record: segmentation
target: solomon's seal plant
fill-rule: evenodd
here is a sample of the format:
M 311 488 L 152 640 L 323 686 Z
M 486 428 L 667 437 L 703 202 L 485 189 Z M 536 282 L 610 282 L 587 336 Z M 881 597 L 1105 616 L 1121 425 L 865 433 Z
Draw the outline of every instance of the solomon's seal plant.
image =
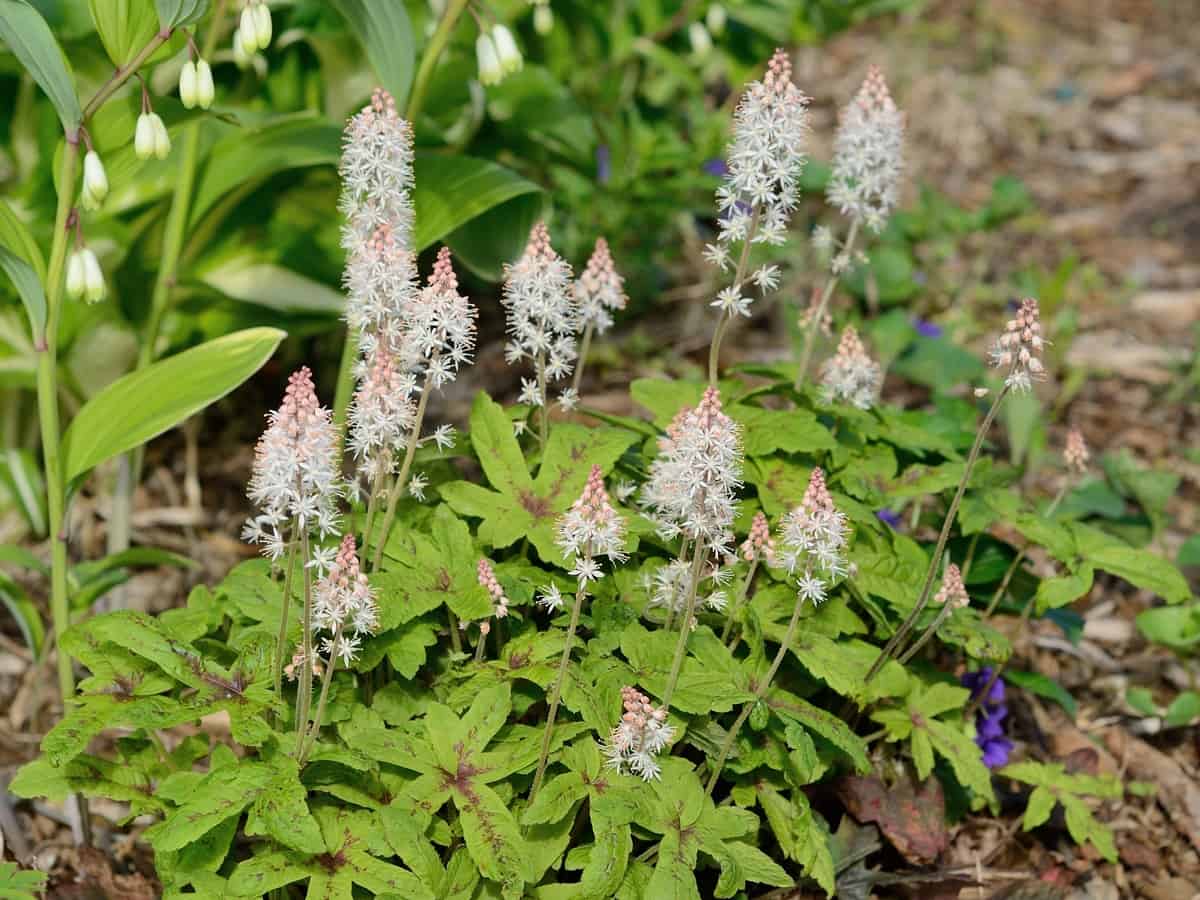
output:
M 636 379 L 629 390 L 643 417 L 576 409 L 568 419 L 549 414 L 548 391 L 566 381 L 626 297 L 603 240 L 577 278 L 540 221 L 502 275 L 508 363 L 525 367 L 519 406 L 476 395 L 465 440 L 424 425 L 428 399 L 474 358 L 477 318 L 442 247 L 421 284 L 412 127 L 382 90 L 346 126 L 341 162 L 347 341 L 343 400 L 325 407 L 308 368 L 295 372 L 257 447 L 248 491 L 255 509 L 244 536 L 263 551 L 159 617 L 124 610 L 75 622 L 58 616 L 67 712 L 11 786 L 22 797 L 106 796 L 144 828 L 166 896 L 634 897 L 725 897 L 810 884 L 833 896 L 847 868 L 831 835 L 832 785 L 843 775 L 877 771 L 891 781 L 939 779 L 965 811 L 996 805 L 992 769 L 1005 755 L 1036 755 L 1005 736 L 997 678 L 1012 648 L 986 617 L 1012 611 L 981 601 L 1017 593 L 1023 617 L 1075 601 L 1104 570 L 1180 603 L 1190 592 L 1176 569 L 1097 522 L 1065 517 L 1017 489 L 1019 472 L 984 449 L 1003 401 L 1048 376 L 1038 302 L 1024 299 L 990 355 L 999 378 L 936 414 L 898 408 L 882 393 L 881 370 L 850 321 L 816 388 L 803 381 L 813 342 L 807 341 L 796 364 L 753 365 L 722 374 L 718 349 L 730 319 L 747 312 L 750 284 L 766 293 L 779 283 L 779 269 L 749 265 L 750 245 L 785 243 L 800 188 L 806 102 L 781 51 L 739 102 L 710 258 L 733 278 L 715 302 L 720 312 L 706 379 Z M 830 199 L 852 222 L 842 253 L 849 253 L 858 229 L 876 230 L 894 209 L 902 120 L 876 70 L 842 120 Z M 1061 803 L 1072 835 L 1109 853 L 1110 835 L 1081 797 L 1110 796 L 1121 787 L 1024 759 L 1000 771 L 1032 787 L 1025 826 L 1036 827 Z M 981 570 L 979 544 L 1019 567 L 1026 555 L 1004 542 L 1014 531 L 1063 570 L 1051 579 Z M 87 264 L 65 259 L 74 169 L 69 169 L 51 293 L 88 294 Z M 249 54 L 271 39 L 266 4 L 248 2 L 240 14 L 234 45 Z M 479 56 L 488 81 L 514 63 L 493 29 Z M 875 512 L 906 501 L 914 506 L 904 529 L 888 527 Z M 104 200 L 98 158 L 83 178 L 88 202 Z M 1072 436 L 1064 458 L 1074 472 L 1086 466 L 1087 450 Z M 184 728 L 209 716 L 229 723 L 228 736 Z M 201 103 L 199 66 L 179 87 Z M 76 693 L 71 659 L 87 672 Z M 832 279 L 814 322 L 826 315 Z

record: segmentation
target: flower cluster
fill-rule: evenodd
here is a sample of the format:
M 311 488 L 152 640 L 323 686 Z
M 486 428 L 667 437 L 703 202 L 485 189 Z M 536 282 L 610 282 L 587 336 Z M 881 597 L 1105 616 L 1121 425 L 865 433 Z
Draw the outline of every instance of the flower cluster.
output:
M 505 266 L 502 302 L 507 312 L 507 329 L 510 336 L 505 353 L 507 363 L 513 364 L 527 357 L 544 366 L 548 382 L 570 375 L 576 358 L 575 335 L 578 328 L 578 313 L 574 298 L 571 267 L 552 248 L 548 231 L 544 223 L 539 222 L 533 228 L 525 251 L 517 262 Z M 546 401 L 541 385 L 524 379 L 520 402 L 542 407 Z
M 602 468 L 593 464 L 583 493 L 560 518 L 557 525 L 559 546 L 567 557 L 574 558 L 574 567 L 570 572 L 583 583 L 600 578 L 600 569 L 594 557 L 604 556 L 618 563 L 626 558 L 623 548 L 625 536 L 625 523 L 612 506 L 604 485 Z
M 578 309 L 578 327 L 592 326 L 598 333 L 603 333 L 614 324 L 611 312 L 625 309 L 627 299 L 623 287 L 623 278 L 617 271 L 606 240 L 602 236 L 596 240 L 593 252 L 582 275 L 574 282 L 574 294 Z
M 102 301 L 106 295 L 106 285 L 97 256 L 90 248 L 82 247 L 72 252 L 67 262 L 66 279 L 66 294 L 73 299 L 83 299 L 90 304 Z
M 798 592 L 801 599 L 819 603 L 826 599 L 828 586 L 821 576 L 835 578 L 847 573 L 848 569 L 845 553 L 849 532 L 846 517 L 836 507 L 826 486 L 823 471 L 819 468 L 814 468 L 801 504 L 785 515 L 781 525 L 783 549 L 781 556 L 784 565 L 791 574 L 798 574 Z
M 161 118 L 158 114 L 145 109 L 139 116 L 136 122 L 134 144 L 136 157 L 140 160 L 146 161 L 153 156 L 160 160 L 165 159 L 169 154 L 171 145 L 169 135 Z
M 477 576 L 479 584 L 486 589 L 494 604 L 494 615 L 498 618 L 505 618 L 508 614 L 508 599 L 503 588 L 498 581 L 490 561 L 485 558 L 480 558 L 477 565 Z
M 415 384 L 412 374 L 400 370 L 394 354 L 384 345 L 378 345 L 372 352 L 364 377 L 360 380 L 348 412 L 349 434 L 348 445 L 365 469 L 374 473 L 387 458 L 385 453 L 398 447 L 412 426 L 415 410 L 411 397 Z
M 726 246 L 750 238 L 754 216 L 758 218 L 754 240 L 777 245 L 784 243 L 788 220 L 797 203 L 800 176 L 805 162 L 804 147 L 808 129 L 807 110 L 809 99 L 791 82 L 791 64 L 786 52 L 781 49 L 776 51 L 762 80 L 750 84 L 735 110 L 732 127 L 733 135 L 727 154 L 728 173 L 716 196 L 722 219 L 719 243 Z
M 1006 385 L 1016 391 L 1029 391 L 1033 380 L 1043 378 L 1046 371 L 1040 357 L 1046 343 L 1042 338 L 1039 307 L 1036 299 L 1026 297 L 1021 302 L 1015 317 L 1007 322 L 1004 333 L 998 338 L 990 353 L 990 361 L 993 366 L 1006 371 Z
M 1063 453 L 1064 462 L 1069 470 L 1076 474 L 1082 474 L 1086 472 L 1090 457 L 1090 453 L 1081 431 L 1076 427 L 1071 427 L 1068 432 Z
M 764 560 L 769 563 L 773 562 L 775 557 L 775 542 L 771 535 L 769 523 L 765 514 L 760 511 L 753 518 L 749 535 L 739 548 L 744 561 L 751 562 Z
M 341 492 L 338 473 L 337 440 L 330 410 L 319 405 L 309 368 L 303 367 L 291 376 L 281 407 L 268 415 L 268 428 L 257 442 L 248 495 L 262 512 L 249 520 L 243 532 L 245 540 L 263 545 L 265 553 L 273 558 L 281 557 L 286 546 L 280 530 L 293 521 L 300 530 L 315 530 L 322 535 L 331 533 L 337 524 L 337 501 Z
M 269 6 L 263 0 L 250 0 L 244 6 L 239 20 L 239 24 L 233 35 L 232 47 L 235 60 L 243 66 L 258 50 L 268 48 L 272 37 L 273 27 Z
M 623 716 L 602 747 L 608 766 L 621 773 L 628 771 L 647 781 L 659 778 L 662 772 L 655 758 L 674 738 L 674 728 L 667 723 L 667 711 L 665 707 L 654 707 L 648 697 L 630 686 L 622 687 Z
M 996 678 L 983 699 L 976 714 L 976 732 L 975 741 L 982 751 L 982 761 L 989 768 L 1001 768 L 1007 763 L 1014 744 L 1005 735 L 1004 719 L 1008 716 L 1005 701 L 1005 686 L 1002 679 Z M 960 680 L 963 685 L 971 690 L 973 698 L 978 697 L 992 679 L 993 668 L 985 666 L 977 671 L 963 674 Z
M 858 94 L 842 111 L 834 145 L 834 157 L 828 191 L 828 200 L 845 215 L 878 233 L 897 204 L 897 189 L 903 164 L 904 117 L 892 99 L 879 67 L 871 66 Z
M 188 110 L 198 106 L 202 109 L 210 108 L 215 98 L 215 90 L 210 64 L 202 58 L 198 58 L 194 61 L 189 58 L 182 66 L 179 79 L 179 91 L 181 102 Z
M 413 213 L 410 191 L 413 183 L 413 139 L 411 125 L 397 114 L 394 99 L 385 90 L 377 89 L 368 105 L 350 119 L 343 135 L 343 146 L 339 167 L 342 189 L 339 205 L 347 220 L 343 233 L 343 247 L 352 254 L 375 237 L 379 229 L 386 226 L 393 244 L 400 249 L 410 251 Z
M 847 326 L 843 331 L 836 354 L 826 361 L 822 369 L 822 394 L 827 403 L 848 403 L 861 409 L 870 409 L 877 400 L 882 383 L 882 371 L 878 363 L 869 356 L 854 326 Z
M 675 615 L 684 612 L 691 589 L 691 563 L 685 559 L 674 559 L 643 576 L 642 582 L 649 595 L 648 607 L 653 608 L 665 608 Z M 718 612 L 725 609 L 728 599 L 726 592 L 719 588 L 727 582 L 731 569 L 713 565 L 701 577 L 700 581 L 711 581 L 716 588 L 699 597 L 697 602 L 702 606 Z M 701 584 L 697 583 L 697 594 L 701 594 Z
M 934 603 L 940 606 L 948 606 L 950 610 L 964 608 L 969 605 L 970 599 L 964 583 L 961 571 L 955 563 L 949 563 L 946 569 L 939 589 L 933 599 Z
M 355 659 L 363 637 L 376 633 L 379 625 L 378 607 L 366 576 L 361 570 L 353 534 L 346 534 L 327 574 L 319 580 L 313 592 L 312 625 L 314 633 L 328 630 L 331 635 L 323 639 L 321 648 L 331 662 L 338 656 L 346 667 Z
M 476 56 L 480 83 L 485 86 L 492 86 L 498 84 L 507 76 L 521 70 L 523 66 L 523 58 L 515 39 L 509 29 L 501 24 L 497 24 L 489 31 L 481 31 L 476 40 Z
M 455 379 L 460 367 L 470 362 L 475 343 L 477 310 L 465 296 L 460 295 L 449 248 L 444 246 L 439 250 L 432 272 L 425 287 L 402 310 L 405 347 L 412 357 L 409 361 L 411 368 L 424 370 L 428 384 L 436 389 Z
M 665 540 L 682 534 L 690 540 L 701 540 L 715 552 L 721 553 L 732 540 L 731 527 L 735 512 L 735 494 L 741 484 L 742 464 L 741 441 L 736 423 L 723 412 L 718 389 L 709 386 L 697 407 L 682 409 L 659 440 L 660 453 L 652 463 L 642 499 Z

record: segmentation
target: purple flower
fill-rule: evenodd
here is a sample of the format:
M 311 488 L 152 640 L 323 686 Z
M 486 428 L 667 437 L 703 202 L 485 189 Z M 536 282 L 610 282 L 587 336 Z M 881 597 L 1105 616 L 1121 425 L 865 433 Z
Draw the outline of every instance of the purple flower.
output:
M 724 177 L 728 172 L 728 167 L 725 161 L 721 158 L 712 158 L 705 161 L 702 165 L 702 169 L 706 174 L 718 177 Z
M 937 338 L 942 336 L 943 330 L 940 326 L 932 322 L 918 317 L 913 319 L 912 323 L 918 334 L 923 337 L 930 338 Z
M 878 519 L 894 529 L 898 528 L 901 520 L 899 514 L 889 509 L 880 509 L 876 514 Z
M 595 153 L 596 167 L 596 177 L 599 184 L 604 185 L 610 181 L 611 177 L 611 153 L 608 144 L 601 144 L 597 146 Z
M 997 678 L 988 690 L 987 696 L 980 705 L 976 714 L 976 732 L 975 741 L 982 751 L 982 759 L 987 768 L 998 768 L 1006 765 L 1014 744 L 1005 736 L 1004 720 L 1008 717 L 1005 702 L 1005 686 L 1002 679 Z M 993 669 L 986 666 L 978 670 L 962 675 L 960 680 L 963 685 L 971 690 L 972 698 L 978 697 L 992 677 Z

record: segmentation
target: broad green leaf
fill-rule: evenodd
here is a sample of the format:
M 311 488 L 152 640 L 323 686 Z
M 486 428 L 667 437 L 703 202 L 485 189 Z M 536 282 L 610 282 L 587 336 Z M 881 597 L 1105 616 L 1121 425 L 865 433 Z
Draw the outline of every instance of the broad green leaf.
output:
M 523 813 L 521 820 L 524 825 L 544 824 L 560 821 L 574 806 L 580 800 L 589 794 L 588 788 L 578 772 L 571 771 L 554 777 L 540 788 L 533 802 Z
M 1077 571 L 1069 574 L 1043 579 L 1038 585 L 1036 595 L 1036 610 L 1039 615 L 1044 615 L 1046 611 L 1069 605 L 1085 595 L 1091 590 L 1095 571 L 1091 565 L 1085 564 Z
M 237 814 L 255 801 L 275 774 L 273 768 L 265 763 L 241 761 L 237 765 L 218 769 L 208 774 L 185 803 L 177 809 L 170 812 L 165 819 L 145 832 L 145 837 L 156 850 L 178 850 L 190 843 L 230 816 Z
M 208 12 L 209 0 L 154 0 L 159 21 L 162 28 L 175 29 L 196 23 Z
M 157 13 L 151 0 L 88 0 L 88 6 L 98 34 L 111 61 L 120 68 L 126 65 L 154 38 L 159 29 Z
M 481 254 L 474 236 L 460 232 L 461 227 L 492 209 L 507 211 L 510 202 L 529 194 L 540 208 L 540 188 L 535 184 L 491 161 L 466 156 L 418 153 L 414 166 L 415 189 L 413 196 L 415 215 L 414 244 L 419 249 L 452 236 L 447 242 L 471 262 L 479 263 Z M 515 223 L 507 222 L 503 237 L 492 230 L 491 241 L 509 239 L 505 258 L 514 262 L 527 239 L 528 229 L 519 229 Z
M 480 392 L 475 396 L 470 417 L 470 439 L 490 484 L 495 488 L 507 493 L 515 493 L 531 490 L 534 481 L 528 471 L 522 452 L 514 434 L 512 422 L 501 405 L 492 400 L 486 393 Z
M 1181 573 L 1171 562 L 1156 554 L 1143 550 L 1114 544 L 1110 546 L 1085 550 L 1088 561 L 1096 567 L 1116 575 L 1137 587 L 1153 592 L 1173 604 L 1183 602 L 1192 596 L 1188 583 Z
M 162 696 L 138 697 L 121 697 L 111 694 L 82 695 L 71 701 L 66 714 L 43 739 L 42 751 L 52 764 L 61 765 L 85 750 L 92 738 L 105 729 L 119 727 L 130 728 L 165 729 L 196 721 L 212 709 L 207 703 L 185 702 Z
M 800 698 L 788 695 L 779 689 L 768 694 L 768 705 L 785 720 L 797 723 L 828 741 L 844 753 L 853 763 L 857 772 L 864 773 L 869 772 L 871 767 L 867 752 L 867 745 L 842 719 Z
M 66 59 L 44 18 L 27 0 L 0 0 L 0 37 L 51 100 L 66 131 L 71 135 L 82 120 L 82 111 Z
M 0 265 L 15 287 L 21 299 L 26 311 L 35 345 L 45 344 L 45 334 L 47 311 L 46 298 L 40 281 L 33 267 L 5 246 L 0 246 Z
M 218 338 L 120 378 L 89 400 L 72 421 L 63 438 L 64 469 L 68 481 L 74 481 L 102 462 L 145 443 L 232 391 L 264 364 L 286 334 L 273 328 L 252 328 Z
M 924 725 L 924 730 L 933 746 L 950 764 L 958 781 L 964 786 L 973 790 L 978 798 L 989 800 L 993 797 L 990 772 L 982 762 L 979 747 L 961 731 L 952 726 L 937 720 L 927 720 Z
M 438 854 L 425 834 L 428 824 L 428 817 L 420 815 L 401 801 L 396 801 L 380 809 L 380 817 L 387 841 L 399 857 L 428 885 L 438 884 L 444 877 L 445 873 Z
M 530 862 L 519 827 L 508 806 L 492 788 L 475 779 L 468 779 L 466 783 L 456 782 L 451 796 L 459 812 L 465 843 L 481 874 L 486 878 L 510 887 L 516 887 L 533 879 Z
M 346 19 L 355 35 L 364 46 L 371 64 L 384 87 L 391 93 L 400 109 L 404 110 L 412 80 L 415 51 L 412 27 L 404 4 L 386 0 L 333 0 L 333 5 Z
M 826 825 L 811 808 L 806 795 L 800 791 L 792 791 L 790 801 L 764 781 L 756 785 L 759 802 L 763 809 L 769 825 L 786 857 L 799 863 L 807 876 L 815 880 L 829 897 L 835 895 L 835 868 Z
M 1 570 L 0 572 L 0 599 L 16 623 L 27 646 L 33 654 L 35 659 L 40 658 L 45 631 L 41 616 L 36 606 L 21 587 Z
M 301 855 L 290 851 L 270 850 L 239 863 L 228 880 L 227 888 L 234 896 L 260 898 L 268 895 L 274 890 L 304 879 L 319 870 Z
M 1077 705 L 1073 697 L 1061 684 L 1040 673 L 1030 672 L 1009 668 L 1005 670 L 1004 677 L 1009 683 L 1034 694 L 1054 701 L 1060 705 L 1074 721 L 1077 709 Z
M 802 409 L 786 410 L 773 410 L 739 404 L 731 407 L 728 414 L 742 427 L 743 450 L 746 456 L 766 456 L 779 451 L 790 453 L 811 453 L 831 449 L 835 442 L 828 429 L 818 421 L 814 413 Z
M 1049 818 L 1057 801 L 1053 792 L 1043 784 L 1033 790 L 1029 797 L 1022 823 L 1023 831 L 1029 831 L 1045 823 Z
M 721 873 L 714 896 L 720 898 L 730 897 L 745 888 L 747 882 L 776 886 L 790 887 L 794 885 L 794 879 L 764 852 L 746 842 L 730 840 L 721 842 L 719 851 L 715 848 L 712 854 L 721 866 Z M 702 845 L 702 850 L 708 853 L 708 845 Z
M 38 245 L 24 222 L 17 215 L 7 199 L 0 199 L 0 246 L 4 247 L 34 268 L 39 281 L 44 281 L 46 272 L 45 263 Z
M 1137 615 L 1135 621 L 1138 628 L 1147 639 L 1162 644 L 1180 652 L 1186 652 L 1200 643 L 1200 604 L 1190 604 L 1183 606 L 1159 607 L 1143 611 Z
M 284 312 L 338 315 L 346 308 L 346 300 L 341 292 L 321 282 L 311 279 L 283 266 L 257 261 L 255 255 L 248 254 L 235 257 L 199 275 L 201 280 L 230 298 Z
M 307 790 L 300 781 L 299 767 L 293 757 L 279 756 L 271 762 L 274 772 L 255 799 L 246 822 L 245 831 L 247 836 L 264 835 L 291 849 L 310 854 L 323 853 L 326 848 L 316 821 L 311 815 L 306 802 Z

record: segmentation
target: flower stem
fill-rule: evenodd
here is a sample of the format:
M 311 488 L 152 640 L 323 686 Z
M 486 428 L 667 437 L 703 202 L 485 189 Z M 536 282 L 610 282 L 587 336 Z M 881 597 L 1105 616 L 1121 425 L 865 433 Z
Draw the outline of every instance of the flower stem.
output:
M 948 601 L 940 610 L 928 629 L 906 650 L 898 658 L 898 662 L 903 665 L 909 661 L 934 635 L 952 611 L 952 605 Z
M 539 352 L 536 361 L 536 369 L 538 388 L 541 404 L 539 408 L 539 441 L 544 451 L 548 437 L 548 413 L 549 399 L 547 395 L 546 361 L 544 352 Z
M 483 661 L 486 641 L 486 634 L 481 628 L 475 650 L 474 661 L 477 664 Z
M 672 665 L 662 699 L 662 704 L 669 712 L 671 699 L 674 692 L 686 653 L 686 649 L 691 630 L 691 624 L 696 602 L 700 572 L 704 557 L 704 539 L 698 538 L 695 545 L 693 558 L 689 576 L 688 593 Z
M 340 621 L 335 628 L 333 640 L 329 654 L 329 660 L 324 674 L 323 681 L 315 716 L 310 729 L 305 722 L 304 738 L 302 738 L 297 761 L 302 766 L 315 743 L 321 727 L 333 674 L 336 667 L 337 657 L 337 649 L 340 643 L 343 627 Z
M 735 618 L 740 611 L 756 572 L 758 564 L 758 555 L 751 562 L 748 573 L 734 602 L 727 617 L 725 625 L 720 638 L 722 643 L 726 643 L 730 636 Z M 736 642 L 736 637 L 730 644 L 731 648 Z
M 967 459 L 964 471 L 942 526 L 924 581 L 917 603 L 887 644 L 865 676 L 864 683 L 869 683 L 880 670 L 908 635 L 929 600 L 933 585 L 949 535 L 960 504 L 987 433 L 999 410 L 1002 402 L 1009 390 L 1009 385 L 1005 384 L 995 397 L 978 431 Z
M 594 324 L 589 321 L 585 328 L 581 341 L 580 349 L 578 357 L 578 364 L 575 372 L 572 386 L 577 396 L 581 386 L 583 373 L 593 336 L 594 328 Z
M 568 667 L 575 634 L 577 629 L 586 592 L 586 583 L 581 579 L 578 586 L 566 639 L 558 670 L 553 688 L 537 767 L 529 796 L 531 803 L 541 785 L 547 765 L 551 741 L 562 689 Z M 584 554 L 590 559 L 590 546 Z
M 413 83 L 405 116 L 413 124 L 421 110 L 430 80 L 440 57 L 451 37 L 459 19 L 468 5 L 468 0 L 450 0 L 427 46 Z
M 716 327 L 710 347 L 708 366 L 709 385 L 715 386 L 718 382 L 720 345 L 734 315 L 733 311 L 723 311 Z M 735 290 L 739 292 L 744 282 L 751 244 L 757 230 L 761 209 L 756 205 L 754 209 L 739 259 L 732 285 Z
M 819 298 L 817 306 L 809 322 L 794 385 L 797 390 L 802 386 L 806 378 L 814 347 L 816 333 L 825 314 L 827 307 L 840 275 L 831 273 L 826 281 Z M 852 222 L 841 252 L 847 256 L 852 252 L 857 236 L 859 223 L 856 218 Z
M 307 529 L 301 525 L 303 579 L 304 583 L 304 604 L 302 630 L 302 653 L 303 657 L 297 703 L 296 723 L 298 740 L 302 740 L 311 702 L 313 650 L 312 637 L 312 586 L 310 569 L 307 564 L 310 559 L 309 535 Z
M 290 546 L 286 566 L 282 597 L 280 623 L 276 649 L 274 670 L 275 684 L 275 696 L 278 700 L 282 695 L 282 674 L 284 663 L 284 648 L 287 637 L 287 630 L 290 606 L 291 588 L 297 552 L 299 542 L 295 539 L 294 531 Z
M 375 546 L 372 562 L 372 571 L 377 571 L 380 566 L 390 530 L 395 519 L 398 503 L 407 486 L 410 471 L 419 440 L 431 386 L 426 378 L 421 390 L 420 398 L 402 464 L 389 493 L 387 506 L 377 542 Z
M 757 703 L 765 696 L 770 684 L 780 667 L 793 640 L 798 623 L 802 602 L 797 599 L 785 636 L 766 675 L 758 684 L 754 693 L 754 699 L 745 703 L 742 710 L 734 724 L 727 734 L 718 757 L 718 761 L 713 769 L 706 787 L 706 794 L 711 795 L 721 772 L 741 728 Z

